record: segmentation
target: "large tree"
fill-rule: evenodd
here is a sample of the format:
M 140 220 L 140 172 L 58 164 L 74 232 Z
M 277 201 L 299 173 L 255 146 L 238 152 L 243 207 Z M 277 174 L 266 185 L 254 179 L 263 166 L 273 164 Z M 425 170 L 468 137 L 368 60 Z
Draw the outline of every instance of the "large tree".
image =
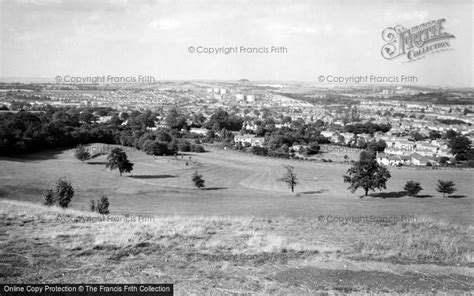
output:
M 345 182 L 351 184 L 348 188 L 351 192 L 355 192 L 358 188 L 362 188 L 367 196 L 369 190 L 375 191 L 375 189 L 386 189 L 386 184 L 387 180 L 391 177 L 390 173 L 387 168 L 380 166 L 376 160 L 375 154 L 371 151 L 364 151 L 360 153 L 359 161 L 355 162 L 354 166 L 348 169 L 347 173 L 343 177 Z
M 119 170 L 121 177 L 123 172 L 131 172 L 133 169 L 133 163 L 130 162 L 127 157 L 126 153 L 120 148 L 114 148 L 110 153 L 107 158 L 108 162 L 106 165 L 106 168 L 110 168 L 110 170 L 116 169 L 120 169 Z

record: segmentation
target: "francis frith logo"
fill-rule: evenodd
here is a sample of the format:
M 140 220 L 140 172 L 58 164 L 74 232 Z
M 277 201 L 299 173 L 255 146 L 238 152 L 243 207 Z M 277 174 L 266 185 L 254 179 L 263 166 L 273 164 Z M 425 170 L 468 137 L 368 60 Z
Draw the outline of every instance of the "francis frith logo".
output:
M 404 57 L 408 61 L 414 61 L 425 57 L 430 54 L 441 51 L 451 49 L 450 40 L 456 37 L 455 36 L 445 31 L 443 25 L 446 21 L 444 18 L 427 22 L 407 29 L 400 25 L 386 28 L 382 33 L 382 40 L 387 43 L 382 47 L 381 52 L 382 56 L 388 60 Z

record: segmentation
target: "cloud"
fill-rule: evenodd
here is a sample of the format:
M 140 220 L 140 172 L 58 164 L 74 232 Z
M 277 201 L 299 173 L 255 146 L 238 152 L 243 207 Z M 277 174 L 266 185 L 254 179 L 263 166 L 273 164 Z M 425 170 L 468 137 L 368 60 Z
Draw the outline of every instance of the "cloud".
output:
M 386 22 L 401 23 L 399 22 L 408 23 L 419 23 L 424 22 L 428 20 L 429 12 L 425 10 L 413 11 L 409 12 L 403 11 L 405 12 L 401 12 L 398 10 L 389 10 L 384 13 L 383 20 Z
M 277 33 L 285 35 L 329 35 L 333 33 L 335 28 L 330 24 L 315 24 L 301 25 L 285 24 L 277 22 L 271 22 L 267 24 L 268 30 L 273 34 Z
M 150 22 L 149 25 L 151 27 L 155 30 L 160 31 L 169 31 L 178 29 L 178 28 L 182 27 L 182 26 L 181 22 L 175 19 L 169 18 L 164 18 L 162 19 L 157 19 Z

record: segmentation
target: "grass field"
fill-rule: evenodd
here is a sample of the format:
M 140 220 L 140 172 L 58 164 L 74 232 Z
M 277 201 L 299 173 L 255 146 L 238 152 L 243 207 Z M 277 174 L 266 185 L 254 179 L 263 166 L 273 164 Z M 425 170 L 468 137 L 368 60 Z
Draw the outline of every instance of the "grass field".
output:
M 42 193 L 60 176 L 70 180 L 76 191 L 71 208 L 88 211 L 90 198 L 97 199 L 105 193 L 111 201 L 112 214 L 218 216 L 279 217 L 349 217 L 370 215 L 383 216 L 411 216 L 418 217 L 425 216 L 471 226 L 473 221 L 472 183 L 474 171 L 464 170 L 418 170 L 411 168 L 390 168 L 392 176 L 385 191 L 359 200 L 360 191 L 353 194 L 346 189 L 348 184 L 342 183 L 342 176 L 350 165 L 330 163 L 285 160 L 261 157 L 230 151 L 209 148 L 210 152 L 199 154 L 188 154 L 182 157 L 153 157 L 132 149 L 127 149 L 128 157 L 135 163 L 133 172 L 120 177 L 118 172 L 105 169 L 105 155 L 83 163 L 74 158 L 72 150 L 62 151 L 51 151 L 22 158 L 0 158 L 2 166 L 0 173 L 0 197 L 42 203 Z M 291 194 L 285 184 L 278 180 L 284 172 L 283 164 L 292 164 L 300 182 L 296 188 L 296 194 Z M 444 198 L 434 190 L 438 179 L 456 181 L 457 187 L 456 198 Z M 420 194 L 425 198 L 400 197 L 399 193 L 407 180 L 420 181 L 424 189 Z M 191 176 L 197 169 L 206 181 L 206 190 L 198 190 L 192 185 Z M 94 145 L 97 149 L 103 145 Z
M 208 147 L 209 152 L 172 157 L 153 157 L 132 149 L 125 149 L 134 166 L 133 172 L 120 177 L 118 171 L 110 171 L 105 168 L 106 155 L 100 155 L 83 164 L 73 157 L 73 150 L 51 151 L 19 158 L 0 158 L 0 282 L 63 283 L 174 283 L 178 295 L 212 294 L 217 295 L 256 294 L 274 295 L 313 294 L 324 291 L 337 296 L 341 293 L 362 294 L 366 292 L 398 294 L 441 292 L 473 292 L 472 189 L 473 171 L 391 169 L 392 176 L 386 191 L 362 199 L 346 190 L 342 176 L 349 166 L 342 164 L 286 160 L 266 158 Z M 60 177 L 69 179 L 76 190 L 69 210 L 43 206 L 42 193 Z M 104 194 L 110 198 L 111 217 L 89 212 L 89 202 Z M 293 195 L 279 179 L 284 172 L 284 164 L 292 164 L 300 181 Z M 457 185 L 456 198 L 444 198 L 433 189 L 438 179 L 455 180 Z M 404 183 L 411 179 L 420 181 L 425 189 L 421 199 L 399 195 Z M 205 190 L 195 189 L 190 177 L 197 169 L 207 182 Z M 111 147 L 96 144 L 92 146 L 97 150 L 109 151 Z

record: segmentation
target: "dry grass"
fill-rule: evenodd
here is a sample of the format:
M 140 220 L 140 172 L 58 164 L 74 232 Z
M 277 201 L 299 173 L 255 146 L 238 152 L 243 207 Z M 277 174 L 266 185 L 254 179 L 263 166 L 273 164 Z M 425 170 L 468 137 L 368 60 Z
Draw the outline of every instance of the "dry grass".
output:
M 355 245 L 355 251 L 360 253 L 360 257 L 366 259 L 389 260 L 397 262 L 419 262 L 439 264 L 455 264 L 470 265 L 474 264 L 473 255 L 472 227 L 463 227 L 445 222 L 425 217 L 416 222 L 406 223 L 396 223 L 388 228 L 374 227 L 367 231 L 364 237 L 360 238 Z
M 248 254 L 294 252 L 317 252 L 325 243 L 329 250 L 331 244 L 342 247 L 337 249 L 360 259 L 393 260 L 401 262 L 469 265 L 473 263 L 472 236 L 472 228 L 426 218 L 408 222 L 396 222 L 387 224 L 361 223 L 331 223 L 290 218 L 270 219 L 242 217 L 188 217 L 174 216 L 154 217 L 124 216 L 103 216 L 99 214 L 14 201 L 1 200 L 2 209 L 0 212 L 4 219 L 19 217 L 24 220 L 54 221 L 58 227 L 52 228 L 50 233 L 44 233 L 45 238 L 54 238 L 63 236 L 78 237 L 85 234 L 93 234 L 94 239 L 90 242 L 92 247 L 103 245 L 112 245 L 120 248 L 145 242 L 155 244 L 167 244 L 167 240 L 178 238 L 190 241 L 189 247 L 197 252 L 212 253 L 225 251 L 235 254 Z M 70 242 L 71 248 L 78 247 L 79 242 Z
M 411 271 L 410 264 L 439 263 L 427 268 L 434 272 L 444 271 L 442 264 L 451 265 L 447 278 L 422 279 L 419 286 L 413 287 L 414 291 L 423 291 L 429 287 L 465 291 L 471 278 L 466 277 L 466 269 L 472 262 L 472 228 L 425 219 L 416 222 L 384 224 L 348 223 L 343 224 L 320 222 L 312 219 L 229 217 L 195 217 L 165 216 L 161 217 L 113 216 L 105 217 L 98 214 L 16 201 L 0 200 L 0 224 L 7 234 L 0 243 L 0 282 L 88 282 L 92 283 L 149 282 L 164 282 L 177 284 L 177 294 L 204 294 L 212 291 L 218 294 L 241 293 L 249 292 L 270 295 L 299 294 L 303 293 L 312 294 L 320 290 L 340 290 L 348 292 L 371 291 L 386 291 L 397 292 L 398 286 L 388 287 L 384 281 L 370 281 L 363 275 L 368 271 L 374 273 L 374 266 L 383 266 L 383 272 L 377 273 L 377 278 L 392 277 L 386 271 L 396 261 L 406 266 L 406 272 Z M 308 277 L 308 285 L 292 281 L 292 266 L 313 268 L 308 271 L 326 277 L 326 285 L 311 286 L 312 277 Z M 350 274 L 340 275 L 337 266 L 353 261 L 353 267 L 362 262 L 375 262 L 369 267 L 354 267 Z M 351 276 L 353 282 L 361 282 L 356 286 L 334 286 L 339 276 Z M 453 278 L 462 277 L 463 284 L 449 282 Z M 324 264 L 327 268 L 337 268 L 330 272 L 317 269 Z M 393 265 L 394 270 L 400 274 L 400 265 Z M 398 281 L 406 281 L 406 277 L 399 277 Z

